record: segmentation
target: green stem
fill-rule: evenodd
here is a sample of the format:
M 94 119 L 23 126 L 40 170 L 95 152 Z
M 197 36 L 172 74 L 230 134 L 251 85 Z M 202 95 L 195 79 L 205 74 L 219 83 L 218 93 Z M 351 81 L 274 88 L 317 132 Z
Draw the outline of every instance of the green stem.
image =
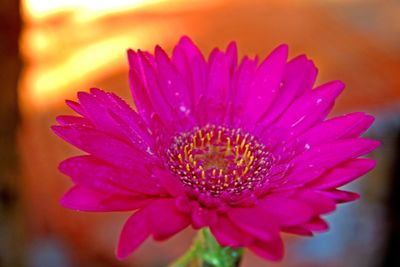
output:
M 228 247 L 221 247 L 212 234 L 208 228 L 204 228 L 200 230 L 195 238 L 193 243 L 189 250 L 182 256 L 173 263 L 168 266 L 171 267 L 235 267 L 239 267 L 241 257 L 243 253 L 243 248 L 236 249 Z

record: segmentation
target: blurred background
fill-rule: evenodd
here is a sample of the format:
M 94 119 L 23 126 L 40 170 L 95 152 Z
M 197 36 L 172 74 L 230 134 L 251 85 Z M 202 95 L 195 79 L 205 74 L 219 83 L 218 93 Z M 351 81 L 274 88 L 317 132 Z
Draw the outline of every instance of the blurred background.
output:
M 333 110 L 335 114 L 363 110 L 376 115 L 377 121 L 367 136 L 383 141 L 383 146 L 371 156 L 378 160 L 378 166 L 371 174 L 348 187 L 362 195 L 361 201 L 340 206 L 337 212 L 327 217 L 331 225 L 330 231 L 310 239 L 286 236 L 287 254 L 282 263 L 266 263 L 250 253 L 245 253 L 243 267 L 271 266 L 287 267 L 395 267 L 400 265 L 400 121 L 400 2 L 396 0 L 297 0 L 290 1 L 243 0 L 85 0 L 0 0 L 0 267 L 99 267 L 116 266 L 162 267 L 181 254 L 190 243 L 193 233 L 189 230 L 163 243 L 148 241 L 125 262 L 118 262 L 114 256 L 114 248 L 121 228 L 128 213 L 81 213 L 63 209 L 58 201 L 65 190 L 71 185 L 69 179 L 57 172 L 58 161 L 79 153 L 49 131 L 56 115 L 70 113 L 64 104 L 64 98 L 74 99 L 77 91 L 97 87 L 116 92 L 131 103 L 127 75 L 126 48 L 150 50 L 158 43 L 169 51 L 183 34 L 190 36 L 207 55 L 213 46 L 224 48 L 230 40 L 237 40 L 240 54 L 265 56 L 273 48 L 282 42 L 289 43 L 291 57 L 304 52 L 314 60 L 320 71 L 318 83 L 333 79 L 342 79 L 348 87 Z

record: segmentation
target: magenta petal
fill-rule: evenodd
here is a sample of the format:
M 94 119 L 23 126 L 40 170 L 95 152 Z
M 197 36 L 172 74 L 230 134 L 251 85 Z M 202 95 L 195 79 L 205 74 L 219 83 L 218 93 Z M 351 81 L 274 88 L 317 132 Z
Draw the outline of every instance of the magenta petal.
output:
M 262 240 L 258 240 L 256 241 L 251 245 L 249 247 L 250 250 L 259 256 L 265 259 L 273 261 L 278 261 L 282 259 L 284 255 L 284 245 L 282 239 L 278 236 L 277 238 L 272 241 L 267 242 Z
M 127 169 L 131 169 L 134 166 L 142 164 L 147 159 L 143 152 L 135 149 L 124 142 L 97 130 L 89 127 L 77 126 L 53 126 L 52 129 L 56 134 L 75 146 L 107 162 Z M 147 160 L 150 160 L 148 156 Z
M 78 98 L 80 103 L 82 107 L 85 111 L 86 117 L 90 119 L 96 127 L 100 128 L 104 131 L 109 133 L 118 135 L 119 129 L 116 125 L 113 119 L 108 115 L 107 107 L 100 102 L 99 99 L 92 95 L 85 92 L 78 92 Z
M 83 117 L 74 116 L 64 115 L 60 115 L 62 116 L 57 116 L 57 118 L 56 119 L 59 124 L 65 126 L 70 126 L 74 125 L 83 126 L 93 127 L 92 123 L 87 119 Z
M 192 211 L 192 224 L 195 229 L 199 229 L 203 227 L 206 227 L 215 223 L 217 219 L 217 215 L 216 211 L 201 207 L 200 205 L 195 205 Z
M 80 185 L 75 185 L 64 195 L 60 201 L 62 206 L 72 209 L 76 210 L 85 211 L 124 211 L 133 210 L 143 206 L 148 203 L 149 199 L 141 197 L 130 197 L 113 194 L 113 193 L 96 189 L 91 187 Z
M 298 235 L 302 236 L 306 236 L 310 237 L 314 235 L 312 231 L 309 230 L 304 228 L 303 226 L 288 226 L 286 227 L 282 227 L 281 230 L 286 233 Z
M 126 258 L 133 252 L 148 238 L 150 234 L 150 230 L 148 220 L 148 213 L 147 209 L 141 209 L 131 216 L 126 222 L 121 232 L 116 252 L 116 255 L 119 260 L 122 260 Z
M 293 197 L 300 201 L 304 203 L 311 208 L 315 216 L 316 215 L 317 215 L 329 213 L 335 210 L 336 209 L 336 205 L 335 201 L 328 196 L 328 195 L 321 192 L 314 191 L 312 190 L 303 190 L 296 192 L 296 193 Z
M 365 114 L 360 112 L 355 112 L 357 113 L 353 113 L 341 116 L 325 121 L 317 125 L 309 130 L 303 134 L 300 138 L 303 142 L 311 146 L 334 141 L 338 139 L 353 138 L 357 137 L 362 134 L 365 130 L 369 128 L 374 120 L 374 117 Z
M 74 111 L 80 115 L 85 116 L 85 113 L 80 104 L 74 101 L 70 100 L 67 100 L 65 101 L 68 106 Z
M 191 116 L 191 109 L 192 105 L 190 96 L 190 92 L 187 85 L 176 68 L 171 62 L 167 54 L 158 45 L 155 50 L 155 58 L 157 63 L 158 79 L 162 92 L 167 102 L 175 109 L 176 113 L 183 117 Z
M 320 232 L 327 231 L 329 228 L 329 226 L 326 221 L 319 217 L 316 217 L 311 220 L 311 221 L 304 225 L 305 228 L 311 231 L 316 232 Z
M 356 193 L 342 190 L 332 190 L 328 191 L 321 191 L 320 193 L 327 197 L 331 198 L 333 200 L 337 203 L 343 203 L 350 202 L 356 200 L 360 197 L 360 195 Z
M 120 169 L 113 166 L 90 155 L 84 155 L 70 158 L 60 163 L 59 168 L 61 172 L 71 177 L 74 182 L 103 190 L 124 194 L 135 194 L 156 195 L 165 194 L 164 190 L 158 186 L 158 180 L 152 179 L 149 172 L 142 166 L 144 165 L 131 166 L 131 171 L 127 171 L 126 169 Z
M 228 214 L 229 217 L 234 224 L 239 227 L 244 231 L 257 238 L 266 241 L 270 241 L 274 239 L 279 233 L 279 229 L 277 225 L 276 219 L 272 216 L 267 216 L 270 214 L 264 214 L 261 208 L 257 207 L 252 208 L 235 208 L 230 210 Z
M 338 166 L 327 172 L 317 179 L 311 182 L 308 186 L 317 189 L 329 189 L 339 187 L 344 185 L 367 173 L 375 167 L 376 163 L 374 160 L 368 159 L 353 159 Z
M 143 83 L 143 81 L 139 78 L 139 74 L 135 71 L 134 70 L 130 70 L 129 75 L 129 79 L 132 95 L 136 106 L 138 111 L 142 117 L 146 122 L 149 122 L 151 113 L 153 109 L 152 103 Z
M 155 240 L 161 241 L 169 238 L 186 228 L 190 223 L 190 217 L 187 213 L 183 213 L 178 210 L 175 204 L 175 199 L 160 199 L 155 201 L 148 207 L 149 211 L 149 216 L 151 227 L 151 232 Z
M 327 83 L 317 88 L 301 97 L 296 100 L 277 122 L 277 125 L 288 128 L 292 131 L 296 132 L 300 132 L 312 126 L 317 122 L 322 121 L 330 111 L 336 98 L 344 89 L 344 84 L 339 81 L 332 81 L 334 82 Z
M 287 108 L 293 101 L 294 99 L 306 90 L 301 86 L 306 72 L 307 58 L 304 56 L 300 56 L 286 63 L 282 80 L 282 85 L 275 101 L 273 102 L 271 107 L 262 122 L 263 125 L 268 125 L 277 119 Z
M 254 238 L 243 231 L 238 227 L 229 219 L 225 216 L 222 215 L 218 217 L 215 223 L 210 226 L 211 231 L 220 245 L 225 246 L 233 247 L 234 248 L 246 246 L 254 242 Z
M 248 98 L 244 113 L 244 119 L 249 120 L 249 123 L 256 121 L 264 114 L 274 100 L 280 89 L 280 84 L 287 58 L 288 53 L 288 49 L 287 45 L 281 45 L 274 50 L 264 61 L 258 69 L 255 77 L 249 90 L 249 98 Z
M 258 214 L 262 215 L 265 219 L 269 219 L 273 223 L 279 226 L 287 226 L 300 224 L 308 221 L 313 217 L 313 212 L 307 204 L 302 201 L 298 201 L 297 199 L 291 199 L 287 197 L 281 196 L 267 196 L 259 202 Z
M 340 140 L 332 143 L 324 144 L 320 146 L 314 147 L 296 157 L 292 162 L 294 166 L 292 170 L 287 176 L 287 186 L 301 184 L 303 184 L 315 179 L 321 175 L 327 170 L 341 163 L 368 153 L 376 148 L 379 144 L 379 142 L 372 140 L 358 138 L 356 139 Z M 281 189 L 286 188 L 284 185 Z
M 226 60 L 231 77 L 235 71 L 237 66 L 238 56 L 237 46 L 235 42 L 230 42 L 226 50 Z
M 157 169 L 153 171 L 153 176 L 159 180 L 161 184 L 171 196 L 179 196 L 184 194 L 185 192 L 184 187 L 182 183 L 177 176 L 173 174 L 169 171 L 167 170 L 163 170 Z

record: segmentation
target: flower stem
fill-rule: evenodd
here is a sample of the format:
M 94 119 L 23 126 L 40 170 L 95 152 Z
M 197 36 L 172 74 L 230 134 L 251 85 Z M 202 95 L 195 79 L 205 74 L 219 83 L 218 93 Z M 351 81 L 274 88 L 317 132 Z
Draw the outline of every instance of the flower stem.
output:
M 171 267 L 235 267 L 239 267 L 240 262 L 243 252 L 243 248 L 236 249 L 229 247 L 222 247 L 215 239 L 211 232 L 208 228 L 204 228 L 199 231 L 192 244 L 188 251 L 173 263 L 168 266 Z

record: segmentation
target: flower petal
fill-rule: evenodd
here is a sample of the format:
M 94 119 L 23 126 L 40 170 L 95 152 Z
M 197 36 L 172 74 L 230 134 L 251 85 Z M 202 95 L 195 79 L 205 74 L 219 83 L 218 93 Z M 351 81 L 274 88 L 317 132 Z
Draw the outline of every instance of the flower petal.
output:
M 282 86 L 276 98 L 266 116 L 262 121 L 262 125 L 268 125 L 277 119 L 282 112 L 286 110 L 288 106 L 292 103 L 295 98 L 304 93 L 305 89 L 301 86 L 305 76 L 306 72 L 307 58 L 304 56 L 300 56 L 288 62 L 285 67 L 282 80 Z
M 67 192 L 65 194 L 60 201 L 61 205 L 67 208 L 83 211 L 124 211 L 133 210 L 141 207 L 145 205 L 149 202 L 148 198 L 133 196 L 128 196 L 118 195 L 111 192 L 106 191 L 97 189 L 83 185 L 76 185 Z
M 248 120 L 249 124 L 259 120 L 260 118 L 266 111 L 274 100 L 280 89 L 279 88 L 287 58 L 288 53 L 288 49 L 287 45 L 281 45 L 274 50 L 264 61 L 258 69 L 252 85 L 248 90 L 249 96 L 243 114 L 243 119 Z
M 309 221 L 313 215 L 313 210 L 305 203 L 296 199 L 283 196 L 277 196 L 271 195 L 267 196 L 259 202 L 257 212 L 265 218 L 271 220 L 275 224 L 282 226 L 297 225 Z
M 284 245 L 282 240 L 280 236 L 278 236 L 273 240 L 268 242 L 263 240 L 257 240 L 252 244 L 249 247 L 250 250 L 259 256 L 265 259 L 273 261 L 278 261 L 282 259 L 284 254 Z
M 317 122 L 322 121 L 330 111 L 336 98 L 344 89 L 344 84 L 339 81 L 332 81 L 334 82 L 327 83 L 313 90 L 309 93 L 297 99 L 275 124 L 275 125 L 287 128 L 296 133 L 299 133 L 312 126 Z
M 356 193 L 342 190 L 331 190 L 327 191 L 320 191 L 321 194 L 332 199 L 337 203 L 343 203 L 350 202 L 356 200 L 360 197 L 360 195 Z
M 72 157 L 60 163 L 59 168 L 61 172 L 71 177 L 74 182 L 106 191 L 114 191 L 126 194 L 127 193 L 132 194 L 161 195 L 166 193 L 160 186 L 158 180 L 152 178 L 150 173 L 147 169 L 140 165 L 130 171 L 117 168 L 90 155 L 84 155 L 82 156 Z
M 150 157 L 145 155 L 142 151 L 138 150 L 122 141 L 105 133 L 89 127 L 79 126 L 52 126 L 52 130 L 58 135 L 68 142 L 82 150 L 94 155 L 99 158 L 116 166 L 119 166 L 123 168 L 130 169 L 135 166 L 140 165 L 147 161 L 151 163 Z
M 177 116 L 186 118 L 192 116 L 192 105 L 191 101 L 190 92 L 187 85 L 174 65 L 173 65 L 168 56 L 165 52 L 161 47 L 157 46 L 155 49 L 155 57 L 157 64 L 157 73 L 160 89 L 165 99 L 173 108 Z
M 151 228 L 151 232 L 155 240 L 159 241 L 167 239 L 186 228 L 190 223 L 190 217 L 187 213 L 183 213 L 178 210 L 175 204 L 175 199 L 169 198 L 171 199 L 160 199 L 155 201 L 148 207 L 149 211 L 149 216 Z
M 120 235 L 116 252 L 116 255 L 119 260 L 122 260 L 126 258 L 133 252 L 148 238 L 150 234 L 150 230 L 148 220 L 148 211 L 146 208 L 139 210 L 128 219 L 125 224 Z
M 247 246 L 253 242 L 254 238 L 243 231 L 238 227 L 226 216 L 220 215 L 214 224 L 210 225 L 210 229 L 214 236 L 221 246 L 228 246 L 233 248 Z
M 367 173 L 374 168 L 376 164 L 375 160 L 367 159 L 353 159 L 342 164 L 330 170 L 317 179 L 313 181 L 306 186 L 318 189 L 329 189 L 339 187 L 344 185 Z
M 346 161 L 366 154 L 375 149 L 379 144 L 379 142 L 372 140 L 358 138 L 354 139 L 340 140 L 334 142 L 314 147 L 298 156 L 292 160 L 293 167 L 286 177 L 288 183 L 280 189 L 283 189 L 295 185 L 303 184 L 311 181 L 323 174 L 327 170 Z
M 292 197 L 304 203 L 309 207 L 310 207 L 313 212 L 314 215 L 317 215 L 329 213 L 335 210 L 336 209 L 336 205 L 334 201 L 330 197 L 323 193 L 318 191 L 303 189 L 305 190 L 300 190 L 295 193 Z
M 313 127 L 304 133 L 299 139 L 310 146 L 318 145 L 323 143 L 330 142 L 340 139 L 355 138 L 361 135 L 365 131 L 369 128 L 374 120 L 374 117 L 361 112 L 357 112 L 344 115 L 327 120 Z
M 270 241 L 274 239 L 279 233 L 279 228 L 276 221 L 274 217 L 268 215 L 270 214 L 265 214 L 260 207 L 256 206 L 251 208 L 234 208 L 229 211 L 228 215 L 230 219 L 233 223 L 244 231 L 248 233 L 253 236 L 266 241 Z

